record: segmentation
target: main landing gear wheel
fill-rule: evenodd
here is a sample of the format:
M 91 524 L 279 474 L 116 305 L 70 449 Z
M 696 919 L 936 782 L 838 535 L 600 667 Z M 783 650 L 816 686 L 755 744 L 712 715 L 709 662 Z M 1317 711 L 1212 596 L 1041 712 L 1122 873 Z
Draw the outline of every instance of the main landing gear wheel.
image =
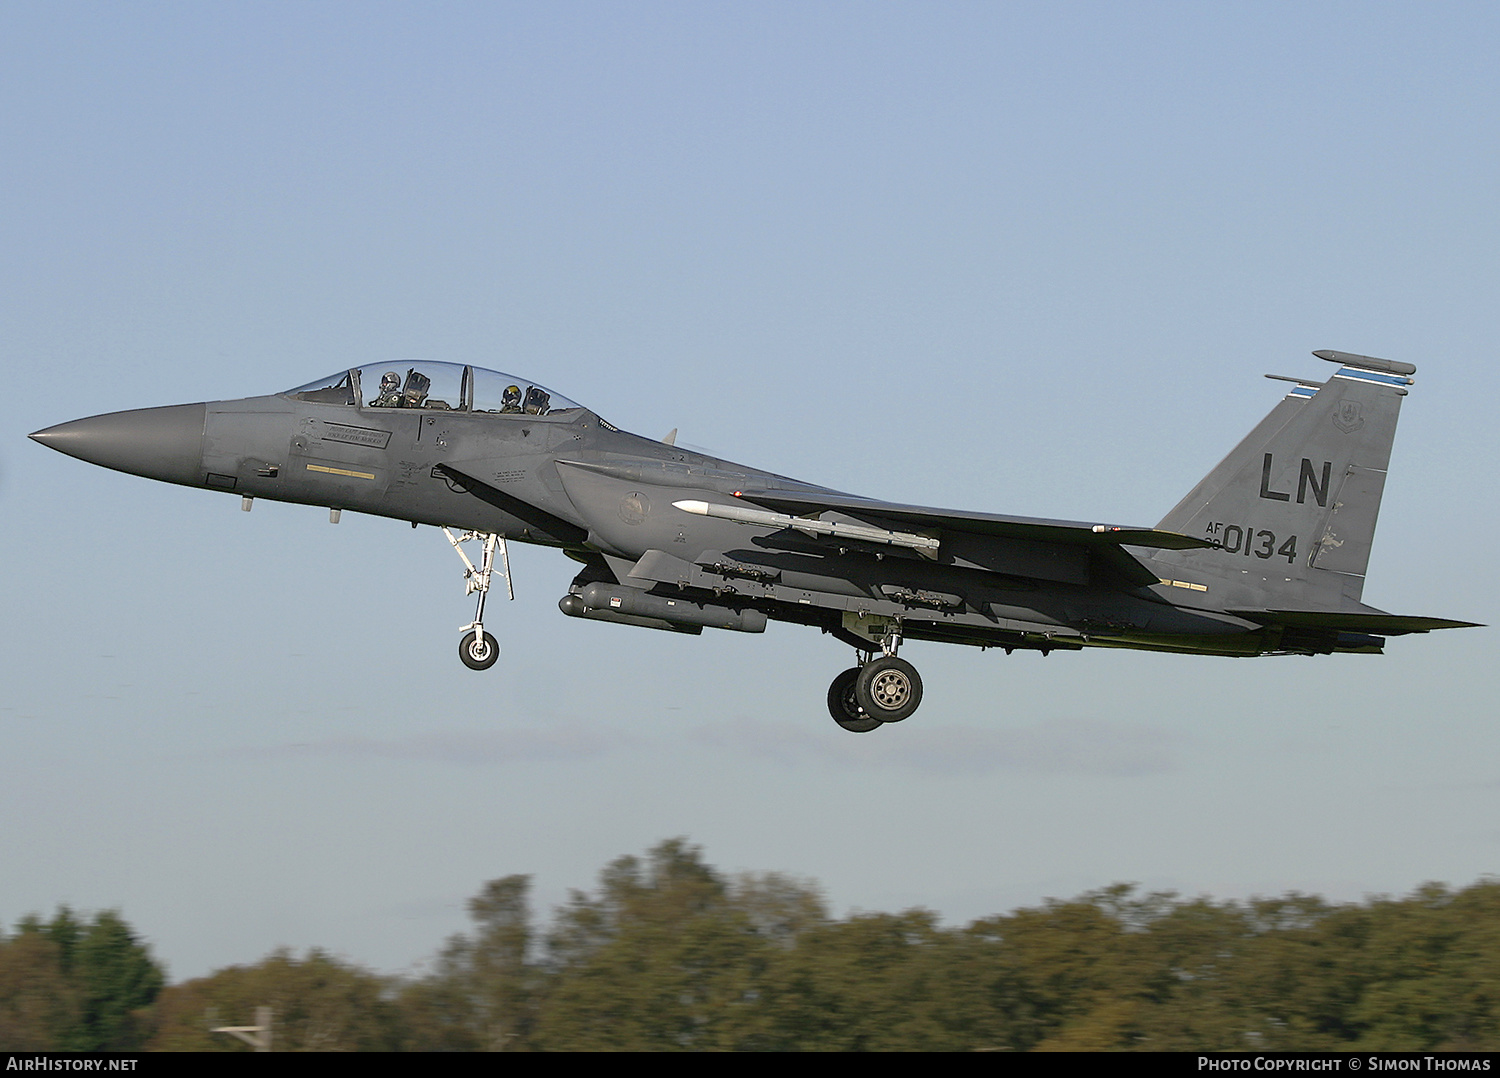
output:
M 909 663 L 894 656 L 886 655 L 871 660 L 860 669 L 854 684 L 854 700 L 863 713 L 885 723 L 898 722 L 907 718 L 917 710 L 922 698 L 922 682 L 915 668 Z
M 857 733 L 870 732 L 882 725 L 881 720 L 870 717 L 859 706 L 855 698 L 854 687 L 861 670 L 857 667 L 842 672 L 833 681 L 829 689 L 827 699 L 829 711 L 835 722 L 845 730 Z
M 495 637 L 486 631 L 481 635 L 476 632 L 470 632 L 462 638 L 459 648 L 459 654 L 462 661 L 469 668 L 478 671 L 483 671 L 493 666 L 499 658 L 500 649 Z

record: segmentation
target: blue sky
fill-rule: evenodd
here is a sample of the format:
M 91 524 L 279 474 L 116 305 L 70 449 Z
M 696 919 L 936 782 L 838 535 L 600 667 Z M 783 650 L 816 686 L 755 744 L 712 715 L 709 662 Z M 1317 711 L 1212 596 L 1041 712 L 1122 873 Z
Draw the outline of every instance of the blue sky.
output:
M 1118 881 L 1228 898 L 1296 889 L 1347 899 L 1500 870 L 1497 672 L 1489 629 L 1393 640 L 1386 656 L 1228 660 L 1109 652 L 1043 657 L 910 644 L 928 692 L 916 719 L 862 738 L 835 729 L 822 698 L 849 649 L 799 627 L 692 638 L 577 622 L 556 612 L 573 564 L 546 549 L 513 550 L 518 600 L 491 609 L 504 655 L 484 676 L 458 665 L 456 630 L 470 618 L 458 561 L 433 529 L 273 504 L 166 486 L 86 466 L 25 440 L 27 431 L 95 412 L 274 392 L 354 364 L 421 355 L 514 371 L 589 405 L 618 425 L 842 489 L 938 506 L 1151 525 L 1281 396 L 1262 372 L 1323 376 L 1312 349 L 1333 348 L 1415 362 L 1420 372 L 1403 414 L 1364 598 L 1396 612 L 1497 621 L 1495 427 L 1500 165 L 1499 14 L 1488 4 L 51 4 L 0 8 L 0 366 L 13 401 L 0 420 L 0 666 L 0 923 L 55 906 L 120 907 L 180 979 L 286 947 L 322 946 L 381 970 L 412 970 L 464 923 L 463 903 L 487 878 L 532 872 L 542 913 L 614 856 L 687 834 L 724 870 L 777 870 L 819 879 L 835 912 L 927 905 L 955 922 Z

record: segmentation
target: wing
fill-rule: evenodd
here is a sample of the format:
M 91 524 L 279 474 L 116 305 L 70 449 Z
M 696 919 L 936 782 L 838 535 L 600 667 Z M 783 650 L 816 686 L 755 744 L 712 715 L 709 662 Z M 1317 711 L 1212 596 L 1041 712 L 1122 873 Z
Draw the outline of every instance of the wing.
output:
M 759 524 L 778 524 L 804 531 L 907 547 L 934 559 L 945 546 L 966 549 L 966 560 L 974 561 L 976 547 L 989 552 L 977 558 L 981 566 L 1003 574 L 1075 583 L 1112 581 L 1127 588 L 1151 587 L 1159 582 L 1158 576 L 1124 547 L 1183 549 L 1212 546 L 1209 542 L 1168 531 L 932 508 L 876 500 L 824 490 L 772 489 L 734 492 L 736 501 L 762 507 L 758 508 L 679 502 L 678 508 Z M 864 522 L 856 525 L 818 519 L 825 512 Z

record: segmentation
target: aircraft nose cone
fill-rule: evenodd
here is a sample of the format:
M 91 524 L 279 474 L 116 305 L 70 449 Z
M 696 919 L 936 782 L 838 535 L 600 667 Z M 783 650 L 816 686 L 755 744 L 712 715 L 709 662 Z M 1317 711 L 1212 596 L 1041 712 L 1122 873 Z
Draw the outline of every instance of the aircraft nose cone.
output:
M 116 470 L 169 482 L 198 486 L 202 481 L 202 442 L 207 406 L 200 403 L 110 413 L 59 424 L 31 434 L 33 440 L 76 458 Z

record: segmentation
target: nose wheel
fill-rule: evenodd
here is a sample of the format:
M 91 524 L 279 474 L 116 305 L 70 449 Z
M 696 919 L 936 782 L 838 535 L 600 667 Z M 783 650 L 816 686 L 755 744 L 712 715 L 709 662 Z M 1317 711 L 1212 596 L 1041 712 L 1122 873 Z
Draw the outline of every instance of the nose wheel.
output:
M 462 638 L 459 647 L 459 655 L 463 663 L 471 669 L 478 671 L 486 670 L 495 664 L 498 659 L 500 650 L 495 637 L 487 632 L 480 633 L 476 631 L 469 633 Z

